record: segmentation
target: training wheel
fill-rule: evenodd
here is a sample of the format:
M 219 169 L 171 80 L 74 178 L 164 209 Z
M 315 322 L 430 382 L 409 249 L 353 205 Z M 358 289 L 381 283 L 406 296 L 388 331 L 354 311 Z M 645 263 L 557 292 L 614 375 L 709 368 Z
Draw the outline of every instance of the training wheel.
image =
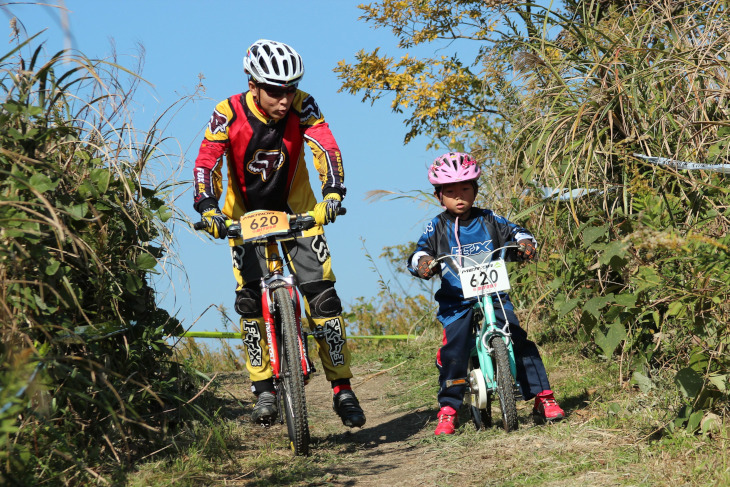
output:
M 480 409 L 486 409 L 488 402 L 487 386 L 480 368 L 470 370 L 469 378 L 471 393 L 471 405 Z

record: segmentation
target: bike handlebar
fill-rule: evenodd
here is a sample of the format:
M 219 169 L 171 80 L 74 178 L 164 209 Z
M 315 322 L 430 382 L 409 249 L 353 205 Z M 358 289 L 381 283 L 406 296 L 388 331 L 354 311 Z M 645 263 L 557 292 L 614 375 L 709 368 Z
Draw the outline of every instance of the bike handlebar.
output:
M 306 212 L 298 214 L 292 214 L 288 215 L 291 229 L 295 231 L 306 230 L 313 227 L 316 224 L 314 219 L 313 212 Z M 230 238 L 240 238 L 241 234 L 240 227 L 240 223 L 231 220 L 227 220 L 228 236 Z M 193 228 L 196 230 L 205 230 L 209 224 L 203 221 L 193 223 Z M 337 214 L 340 215 L 344 215 L 347 213 L 347 209 L 343 207 L 340 207 Z
M 438 265 L 441 260 L 452 257 L 457 257 L 464 258 L 468 260 L 472 261 L 473 265 L 478 263 L 473 259 L 468 256 L 457 254 L 443 254 L 433 259 L 429 266 L 430 269 L 434 269 Z M 489 257 L 495 253 L 501 250 L 500 256 L 501 260 L 505 258 L 506 251 L 509 249 L 517 249 L 521 247 L 518 243 L 514 241 L 509 241 L 511 242 L 506 242 L 504 246 L 495 249 L 489 253 Z

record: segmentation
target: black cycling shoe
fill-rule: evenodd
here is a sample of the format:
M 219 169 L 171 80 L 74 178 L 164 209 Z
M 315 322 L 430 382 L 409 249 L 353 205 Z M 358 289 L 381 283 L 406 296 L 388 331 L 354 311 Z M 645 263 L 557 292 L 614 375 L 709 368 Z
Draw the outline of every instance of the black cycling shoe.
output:
M 350 427 L 361 427 L 365 424 L 366 420 L 364 413 L 353 391 L 351 390 L 343 390 L 333 397 L 333 409 L 340 417 L 344 425 Z
M 266 391 L 259 394 L 256 404 L 252 412 L 251 417 L 252 422 L 266 426 L 273 424 L 277 417 L 277 411 L 276 396 L 274 393 Z

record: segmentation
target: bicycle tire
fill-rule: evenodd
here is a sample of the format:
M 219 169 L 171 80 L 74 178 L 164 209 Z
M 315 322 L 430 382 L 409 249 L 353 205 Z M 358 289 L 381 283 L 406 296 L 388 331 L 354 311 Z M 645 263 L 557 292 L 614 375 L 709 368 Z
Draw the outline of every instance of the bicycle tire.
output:
M 470 405 L 471 418 L 477 431 L 482 430 L 492 426 L 491 405 L 491 395 L 488 394 L 488 401 L 486 409 L 480 409 L 472 403 Z M 467 377 L 471 377 L 472 370 L 479 368 L 478 357 L 471 357 L 468 368 Z
M 503 427 L 506 432 L 514 431 L 518 428 L 518 424 L 516 404 L 514 393 L 514 386 L 515 382 L 512 376 L 509 364 L 509 357 L 506 345 L 501 337 L 497 336 L 490 339 L 490 346 L 492 349 L 492 357 L 495 369 L 495 375 L 497 383 L 497 394 L 499 399 L 503 422 Z
M 309 454 L 310 435 L 307 414 L 304 377 L 301 365 L 302 361 L 297 335 L 296 320 L 291 297 L 287 288 L 280 288 L 273 291 L 273 299 L 276 307 L 281 333 L 280 340 L 282 351 L 280 356 L 283 410 L 286 420 L 290 446 L 295 455 L 305 456 Z

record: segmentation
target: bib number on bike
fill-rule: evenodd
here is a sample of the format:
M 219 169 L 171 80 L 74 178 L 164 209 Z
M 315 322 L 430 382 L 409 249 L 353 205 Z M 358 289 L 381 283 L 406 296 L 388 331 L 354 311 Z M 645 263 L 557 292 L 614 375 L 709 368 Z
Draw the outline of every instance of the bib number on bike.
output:
M 269 211 L 258 211 L 250 212 L 240 218 L 241 232 L 244 241 L 258 240 L 273 234 L 286 234 L 290 228 L 288 216 L 285 212 Z
M 491 293 L 510 290 L 510 285 L 505 261 L 500 259 L 491 262 L 463 268 L 459 272 L 464 297 L 469 298 Z

